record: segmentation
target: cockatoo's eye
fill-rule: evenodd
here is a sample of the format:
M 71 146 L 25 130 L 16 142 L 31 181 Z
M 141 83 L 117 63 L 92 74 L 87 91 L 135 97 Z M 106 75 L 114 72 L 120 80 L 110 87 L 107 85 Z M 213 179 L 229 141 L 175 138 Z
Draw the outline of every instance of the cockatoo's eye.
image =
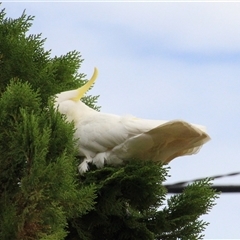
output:
M 92 77 L 91 78 L 85 85 L 81 87 L 76 90 L 77 91 L 77 95 L 71 98 L 71 100 L 75 101 L 79 101 L 90 88 L 92 86 L 96 79 L 98 74 L 98 72 L 97 68 L 94 68 L 94 72 Z

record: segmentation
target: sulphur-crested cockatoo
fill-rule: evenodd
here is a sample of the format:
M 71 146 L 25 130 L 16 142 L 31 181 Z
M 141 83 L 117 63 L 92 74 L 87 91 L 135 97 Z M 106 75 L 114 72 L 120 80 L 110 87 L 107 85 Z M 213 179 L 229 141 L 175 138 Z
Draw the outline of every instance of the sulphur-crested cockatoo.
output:
M 73 121 L 76 129 L 75 133 L 75 137 L 78 141 L 79 156 L 85 157 L 83 161 L 79 166 L 79 170 L 81 174 L 88 170 L 88 163 L 93 162 L 98 168 L 104 166 L 104 163 L 112 165 L 118 165 L 125 161 L 133 158 L 141 160 L 150 160 L 158 162 L 167 163 L 173 159 L 180 156 L 193 154 L 197 152 L 202 145 L 210 139 L 203 126 L 188 123 L 184 121 L 177 120 L 173 121 L 165 121 L 141 119 L 130 116 L 121 116 L 98 112 L 84 104 L 80 100 L 92 85 L 96 79 L 97 75 L 97 69 L 95 68 L 92 78 L 83 86 L 75 90 L 65 91 L 56 95 L 55 100 L 55 106 L 61 114 L 66 115 L 68 121 Z

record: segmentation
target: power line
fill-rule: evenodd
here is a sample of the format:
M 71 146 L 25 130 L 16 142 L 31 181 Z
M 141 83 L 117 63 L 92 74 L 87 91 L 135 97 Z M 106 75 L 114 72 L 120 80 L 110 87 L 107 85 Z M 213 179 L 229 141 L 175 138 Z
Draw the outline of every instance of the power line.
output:
M 193 180 L 179 182 L 172 184 L 163 185 L 167 188 L 169 194 L 170 193 L 180 193 L 185 189 L 187 185 L 193 182 L 198 181 L 204 180 L 206 178 L 201 178 Z M 223 193 L 240 193 L 240 185 L 212 185 L 211 187 L 217 191 L 219 191 Z M 216 175 L 209 178 L 213 179 L 216 179 L 228 177 L 240 175 L 240 172 L 234 172 L 234 173 L 220 175 Z
M 213 185 L 210 187 L 217 191 L 223 193 L 240 193 L 240 185 Z M 179 193 L 183 192 L 183 190 L 187 187 L 185 186 L 180 186 L 168 185 L 164 185 L 167 189 L 169 194 L 172 193 Z

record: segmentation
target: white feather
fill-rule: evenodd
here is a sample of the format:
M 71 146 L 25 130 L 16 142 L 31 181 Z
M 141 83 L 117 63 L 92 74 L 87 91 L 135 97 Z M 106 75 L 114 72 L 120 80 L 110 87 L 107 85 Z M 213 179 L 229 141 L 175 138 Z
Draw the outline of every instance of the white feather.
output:
M 98 167 L 103 167 L 105 163 L 113 165 L 118 165 L 129 159 L 134 158 L 141 160 L 146 160 L 159 161 L 163 163 L 167 163 L 176 157 L 193 154 L 197 152 L 202 145 L 210 139 L 203 126 L 191 124 L 180 120 L 172 121 L 164 121 L 140 119 L 130 116 L 123 117 L 116 115 L 98 112 L 90 108 L 80 101 L 71 100 L 76 94 L 76 90 L 64 92 L 56 95 L 55 102 L 55 106 L 62 114 L 66 115 L 68 121 L 73 121 L 76 127 L 75 138 L 78 139 L 78 145 L 79 155 L 84 157 L 84 161 L 79 166 L 80 173 L 87 171 L 89 162 L 93 162 Z

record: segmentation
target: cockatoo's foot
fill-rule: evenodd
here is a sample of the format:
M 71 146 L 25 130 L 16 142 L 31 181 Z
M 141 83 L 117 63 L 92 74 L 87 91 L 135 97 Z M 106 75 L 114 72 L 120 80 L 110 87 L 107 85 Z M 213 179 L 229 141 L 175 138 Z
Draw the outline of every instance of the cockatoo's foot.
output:
M 107 157 L 107 156 L 106 152 L 102 152 L 104 153 L 98 153 L 93 159 L 93 164 L 95 164 L 97 168 L 101 168 L 104 167 L 104 163 Z
M 89 168 L 88 163 L 91 162 L 92 162 L 92 160 L 86 159 L 84 159 L 82 163 L 78 166 L 79 173 L 82 175 L 87 171 L 88 171 Z

